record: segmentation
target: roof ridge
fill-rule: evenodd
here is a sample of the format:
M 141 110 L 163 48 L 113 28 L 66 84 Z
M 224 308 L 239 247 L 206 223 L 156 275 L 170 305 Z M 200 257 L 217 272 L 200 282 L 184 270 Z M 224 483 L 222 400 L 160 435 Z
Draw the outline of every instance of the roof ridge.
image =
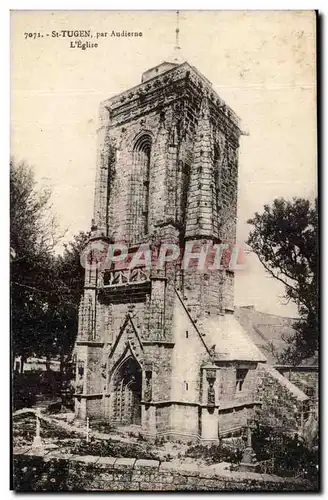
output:
M 236 305 L 235 308 L 241 310 L 247 310 L 247 309 L 256 313 L 263 314 L 268 316 L 272 316 L 280 318 L 297 320 L 300 318 L 296 317 L 285 316 L 273 313 L 270 313 L 256 309 L 255 306 L 250 305 L 246 306 L 248 305 L 241 306 L 243 305 Z M 253 309 L 250 308 L 253 307 Z

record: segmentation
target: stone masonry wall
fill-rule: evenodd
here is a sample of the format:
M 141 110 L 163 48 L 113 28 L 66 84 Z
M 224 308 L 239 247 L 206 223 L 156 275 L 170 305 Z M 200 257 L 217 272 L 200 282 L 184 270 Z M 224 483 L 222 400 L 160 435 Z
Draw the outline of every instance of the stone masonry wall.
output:
M 14 454 L 14 474 L 13 487 L 14 491 L 189 491 L 317 491 L 312 484 L 306 481 L 248 472 L 238 472 L 224 471 L 217 473 L 212 467 L 199 467 L 195 464 L 184 464 L 177 467 L 168 462 L 161 462 L 154 460 L 146 460 L 131 458 L 61 455 L 57 452 L 24 453 L 21 451 Z
M 299 371 L 295 371 L 291 370 L 291 372 L 283 372 L 283 375 L 286 377 L 301 390 L 306 394 L 312 399 L 316 398 L 318 394 L 319 374 L 317 371 L 305 372 Z
M 246 428 L 247 424 L 247 420 L 251 417 L 253 410 L 254 409 L 241 406 L 243 407 L 238 407 L 228 410 L 221 410 L 219 414 L 219 422 L 218 420 L 220 438 L 221 437 L 232 435 L 235 433 L 239 434 L 242 428 Z
M 152 367 L 153 372 L 152 379 L 152 398 L 154 402 L 163 401 L 167 401 L 170 399 L 171 385 L 171 379 L 170 375 L 171 369 L 171 354 L 172 348 L 163 344 L 157 345 L 147 345 L 145 348 L 145 358 Z
M 282 429 L 286 432 L 297 432 L 301 425 L 301 416 L 304 404 L 301 400 L 297 398 L 296 394 L 283 385 L 274 377 L 270 373 L 264 366 L 258 370 L 258 375 L 260 380 L 259 389 L 259 399 L 262 403 L 257 415 L 257 419 L 261 424 L 271 426 Z
M 257 370 L 254 366 L 248 370 L 241 391 L 236 386 L 236 370 L 239 365 L 231 364 L 230 366 L 221 367 L 219 371 L 219 402 L 220 406 L 219 415 L 219 421 L 220 435 L 223 436 L 239 432 L 241 428 L 246 427 L 248 418 L 252 418 L 254 411 L 254 402 L 256 403 L 257 374 Z M 256 404 L 255 408 L 259 407 Z

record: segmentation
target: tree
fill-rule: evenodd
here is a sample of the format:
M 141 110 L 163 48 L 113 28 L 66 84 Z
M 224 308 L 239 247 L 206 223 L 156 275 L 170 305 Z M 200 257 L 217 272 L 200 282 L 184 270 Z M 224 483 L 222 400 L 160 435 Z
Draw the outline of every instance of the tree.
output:
M 49 190 L 45 188 L 37 189 L 33 169 L 24 162 L 18 163 L 11 159 L 10 164 L 10 244 L 11 266 L 10 272 L 11 292 L 11 311 L 12 351 L 14 356 L 19 355 L 23 361 L 29 356 L 44 349 L 44 343 L 45 333 L 43 329 L 48 297 L 52 287 L 51 272 L 53 261 L 52 251 L 55 244 L 56 223 L 52 213 L 50 200 L 51 194 Z
M 80 262 L 81 253 L 85 246 L 89 238 L 90 234 L 85 232 L 80 231 L 77 235 L 74 235 L 73 240 L 64 245 L 64 254 L 57 257 L 57 263 L 59 275 L 70 291 L 71 301 L 74 302 L 78 307 L 84 288 L 84 279 L 85 271 Z
M 55 255 L 55 245 L 59 241 L 57 227 L 52 211 L 50 191 L 42 187 L 38 189 L 34 177 L 33 169 L 25 163 L 16 163 L 13 159 L 10 163 L 11 228 L 10 235 L 11 276 L 11 307 L 12 355 L 21 357 L 21 370 L 26 359 L 32 355 L 46 358 L 47 368 L 47 384 L 54 394 L 55 388 L 62 389 L 67 380 L 68 373 L 63 369 L 70 357 L 77 332 L 79 305 L 84 285 L 84 269 L 80 263 L 80 254 L 88 238 L 88 234 L 80 232 L 65 247 L 63 255 Z M 59 355 L 61 362 L 61 374 L 59 379 L 50 371 L 50 360 Z M 30 388 L 24 384 L 19 392 L 19 379 L 15 378 L 15 394 L 27 392 Z
M 297 305 L 300 318 L 294 325 L 295 333 L 291 338 L 285 339 L 288 344 L 283 356 L 285 361 L 297 363 L 316 354 L 318 349 L 319 330 L 318 313 L 318 267 L 317 263 L 318 247 L 318 225 L 317 200 L 314 205 L 308 200 L 300 198 L 294 198 L 292 202 L 281 198 L 274 200 L 272 206 L 266 205 L 262 214 L 256 213 L 254 217 L 246 222 L 254 226 L 251 231 L 247 242 L 251 247 L 268 273 L 284 284 L 286 300 L 291 300 Z
M 57 293 L 57 297 L 56 310 L 52 314 L 55 319 L 56 316 L 56 331 L 58 332 L 57 341 L 59 348 L 59 352 L 62 360 L 70 355 L 74 344 L 78 328 L 78 311 L 80 302 L 84 288 L 84 273 L 85 271 L 80 262 L 80 256 L 81 252 L 89 238 L 89 234 L 84 232 L 80 232 L 74 236 L 72 241 L 66 244 L 63 255 L 56 256 L 56 281 L 55 286 Z

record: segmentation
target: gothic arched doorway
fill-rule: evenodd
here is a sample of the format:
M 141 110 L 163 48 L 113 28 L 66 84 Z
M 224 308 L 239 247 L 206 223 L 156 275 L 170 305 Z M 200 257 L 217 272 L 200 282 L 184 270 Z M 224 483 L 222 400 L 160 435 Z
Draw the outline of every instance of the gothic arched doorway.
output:
M 132 424 L 139 425 L 141 424 L 141 400 L 142 374 L 140 366 L 136 360 L 132 357 L 128 357 L 123 363 L 115 372 L 113 376 L 112 410 L 112 419 L 113 423 L 124 425 L 128 425 Z

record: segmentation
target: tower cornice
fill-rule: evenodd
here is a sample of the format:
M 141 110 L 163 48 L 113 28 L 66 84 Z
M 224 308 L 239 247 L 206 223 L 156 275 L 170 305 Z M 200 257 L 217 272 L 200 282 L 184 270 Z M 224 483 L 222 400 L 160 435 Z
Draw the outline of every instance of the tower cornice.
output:
M 238 135 L 242 134 L 240 119 L 235 113 L 219 96 L 208 79 L 187 62 L 172 68 L 129 89 L 101 103 L 102 109 L 107 109 L 108 126 L 112 122 L 114 126 L 136 118 L 134 114 L 132 118 L 129 117 L 129 111 L 138 111 L 140 116 L 151 105 L 153 108 L 155 102 L 160 106 L 166 105 L 171 103 L 176 90 L 181 91 L 181 86 L 186 89 L 192 89 L 203 96 L 204 95 L 208 98 L 210 105 L 220 117 L 223 122 L 228 122 Z M 170 99 L 170 93 L 171 97 L 170 103 L 164 101 Z

